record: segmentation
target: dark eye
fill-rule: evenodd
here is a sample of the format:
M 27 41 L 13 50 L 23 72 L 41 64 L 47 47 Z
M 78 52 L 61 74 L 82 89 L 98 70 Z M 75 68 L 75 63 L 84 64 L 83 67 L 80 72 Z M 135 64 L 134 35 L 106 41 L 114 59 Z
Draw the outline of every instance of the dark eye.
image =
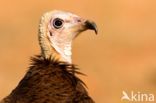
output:
M 53 20 L 53 26 L 57 29 L 61 28 L 63 25 L 63 20 L 59 18 L 57 18 Z

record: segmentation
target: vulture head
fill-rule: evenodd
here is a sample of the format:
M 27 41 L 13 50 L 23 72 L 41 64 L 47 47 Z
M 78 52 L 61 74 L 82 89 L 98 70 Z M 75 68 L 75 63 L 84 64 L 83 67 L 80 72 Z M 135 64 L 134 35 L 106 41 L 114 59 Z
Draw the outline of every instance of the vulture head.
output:
M 92 21 L 82 18 L 76 15 L 69 12 L 67 12 L 55 10 L 55 11 L 48 12 L 44 14 L 41 18 L 40 24 L 39 27 L 39 42 L 41 47 L 42 55 L 45 58 L 54 58 L 60 61 L 71 63 L 72 62 L 71 57 L 72 53 L 71 52 L 72 44 L 72 40 L 75 38 L 82 32 L 89 29 L 92 30 L 94 30 L 97 35 L 97 28 L 96 24 Z

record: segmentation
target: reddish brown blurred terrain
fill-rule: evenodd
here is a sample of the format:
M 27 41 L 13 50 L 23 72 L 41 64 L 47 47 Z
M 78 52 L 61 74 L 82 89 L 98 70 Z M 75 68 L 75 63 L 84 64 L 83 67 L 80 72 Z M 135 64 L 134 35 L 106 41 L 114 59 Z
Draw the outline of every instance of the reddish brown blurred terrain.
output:
M 151 93 L 155 94 L 156 98 L 156 5 L 156 0 L 102 0 L 84 0 L 65 0 L 67 1 L 59 0 L 16 0 L 12 1 L 8 0 L 2 0 L 0 6 L 0 74 L 0 99 L 1 99 L 10 93 L 13 88 L 15 88 L 18 83 L 27 71 L 30 62 L 29 58 L 34 55 L 40 53 L 40 50 L 37 39 L 38 24 L 40 17 L 43 13 L 47 11 L 56 9 L 70 11 L 75 13 L 85 18 L 88 18 L 95 21 L 97 23 L 99 30 L 99 35 L 96 36 L 92 31 L 88 31 L 83 33 L 74 41 L 73 52 L 73 62 L 78 65 L 83 73 L 88 75 L 85 77 L 81 77 L 86 83 L 88 86 L 88 90 L 90 94 L 94 99 L 98 103 L 124 103 L 121 101 L 122 91 L 124 90 L 129 92 L 133 90 L 133 91 L 137 91 Z

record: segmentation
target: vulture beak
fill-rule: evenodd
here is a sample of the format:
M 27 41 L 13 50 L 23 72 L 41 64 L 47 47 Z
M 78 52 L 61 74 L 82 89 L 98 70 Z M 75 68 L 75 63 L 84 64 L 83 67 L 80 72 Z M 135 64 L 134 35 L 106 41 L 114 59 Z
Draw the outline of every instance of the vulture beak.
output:
M 84 23 L 86 30 L 88 29 L 93 30 L 94 30 L 97 35 L 98 33 L 97 24 L 96 26 L 95 22 L 88 20 L 87 19 Z

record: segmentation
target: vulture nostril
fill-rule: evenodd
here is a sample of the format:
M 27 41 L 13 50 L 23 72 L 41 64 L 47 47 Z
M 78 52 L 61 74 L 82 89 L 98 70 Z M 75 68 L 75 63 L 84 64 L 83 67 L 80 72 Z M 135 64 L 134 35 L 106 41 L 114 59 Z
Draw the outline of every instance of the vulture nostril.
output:
M 79 23 L 80 22 L 82 21 L 80 18 L 76 17 L 75 16 L 74 20 Z
M 81 19 L 77 19 L 77 22 L 81 22 Z

